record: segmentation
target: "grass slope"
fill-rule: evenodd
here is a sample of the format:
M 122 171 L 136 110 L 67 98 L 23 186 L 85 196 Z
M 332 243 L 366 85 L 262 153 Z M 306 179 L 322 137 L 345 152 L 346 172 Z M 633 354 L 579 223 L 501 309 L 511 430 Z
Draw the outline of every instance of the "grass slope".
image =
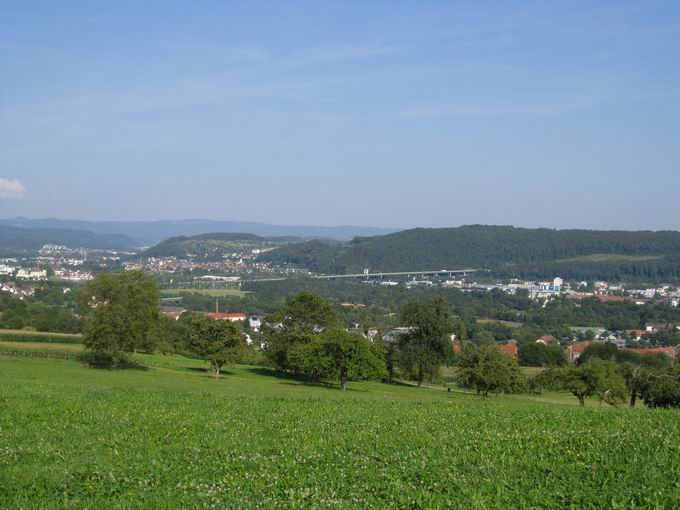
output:
M 203 362 L 175 356 L 146 356 L 147 370 L 110 371 L 86 369 L 71 361 L 0 357 L 0 508 L 524 508 L 674 507 L 680 497 L 680 414 L 671 411 L 625 410 L 545 404 L 529 398 L 499 397 L 483 401 L 471 395 L 375 383 L 353 383 L 346 395 L 329 387 L 305 385 L 254 367 L 234 367 L 220 381 L 206 377 Z

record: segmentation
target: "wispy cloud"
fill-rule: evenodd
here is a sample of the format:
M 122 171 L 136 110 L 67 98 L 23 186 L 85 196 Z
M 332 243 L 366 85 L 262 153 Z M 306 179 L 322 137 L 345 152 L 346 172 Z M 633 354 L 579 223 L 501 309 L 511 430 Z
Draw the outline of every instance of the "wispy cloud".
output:
M 0 199 L 23 199 L 27 191 L 25 186 L 19 181 L 15 179 L 10 179 L 0 178 Z

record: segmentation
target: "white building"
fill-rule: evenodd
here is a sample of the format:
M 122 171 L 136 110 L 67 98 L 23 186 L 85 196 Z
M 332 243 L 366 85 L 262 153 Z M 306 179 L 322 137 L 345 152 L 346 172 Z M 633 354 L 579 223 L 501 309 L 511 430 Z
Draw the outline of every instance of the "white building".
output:
M 47 270 L 32 269 L 28 269 L 22 268 L 17 271 L 16 277 L 18 278 L 30 280 L 43 280 L 47 279 Z
M 14 274 L 15 270 L 16 271 L 15 267 L 3 264 L 0 264 L 0 275 L 9 275 Z
M 260 329 L 262 325 L 262 317 L 256 316 L 250 316 L 248 320 L 249 320 L 249 325 L 252 330 L 256 332 L 258 332 Z

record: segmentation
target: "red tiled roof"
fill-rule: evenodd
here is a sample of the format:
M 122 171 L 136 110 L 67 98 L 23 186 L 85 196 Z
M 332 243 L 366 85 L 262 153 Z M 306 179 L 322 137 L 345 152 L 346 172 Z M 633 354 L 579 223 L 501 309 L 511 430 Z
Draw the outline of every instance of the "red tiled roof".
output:
M 583 353 L 587 347 L 592 343 L 588 341 L 581 341 L 579 342 L 575 342 L 568 346 L 565 350 L 569 353 Z
M 499 347 L 503 352 L 510 355 L 515 358 L 517 358 L 518 352 L 518 348 L 516 343 L 508 343 L 504 344 L 500 344 Z
M 675 347 L 660 347 L 643 349 L 631 348 L 627 348 L 622 350 L 636 353 L 642 355 L 648 355 L 661 353 L 675 359 L 676 354 Z
M 245 319 L 247 314 L 241 313 L 207 313 L 206 316 L 210 318 L 219 320 L 230 319 L 236 320 L 239 319 Z

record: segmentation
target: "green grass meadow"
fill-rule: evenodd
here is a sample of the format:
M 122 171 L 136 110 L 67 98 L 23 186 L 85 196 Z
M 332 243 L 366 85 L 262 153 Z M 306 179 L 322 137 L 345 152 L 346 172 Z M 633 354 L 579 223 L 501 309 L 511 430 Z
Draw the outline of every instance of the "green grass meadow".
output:
M 375 382 L 354 382 L 344 394 L 334 385 L 308 385 L 292 379 L 280 378 L 266 368 L 233 366 L 218 381 L 206 375 L 204 362 L 176 356 L 140 355 L 147 368 L 115 371 L 85 368 L 73 360 L 0 354 L 0 508 L 436 508 L 678 508 L 680 494 L 680 412 L 605 408 L 591 401 L 586 408 L 578 408 L 575 398 L 560 394 L 537 396 L 497 396 L 484 400 L 466 393 Z

